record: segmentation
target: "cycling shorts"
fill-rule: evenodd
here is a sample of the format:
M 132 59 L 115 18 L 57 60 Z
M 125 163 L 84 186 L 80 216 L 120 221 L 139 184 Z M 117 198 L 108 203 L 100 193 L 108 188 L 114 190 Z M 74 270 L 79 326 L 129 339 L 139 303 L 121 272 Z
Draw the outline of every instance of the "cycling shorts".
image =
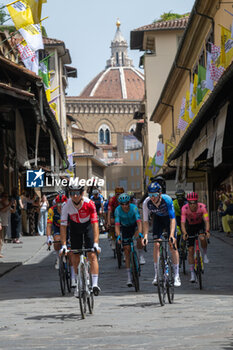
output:
M 137 228 L 137 223 L 133 224 L 135 225 L 126 226 L 122 226 L 121 224 L 122 241 L 122 245 L 125 246 L 129 245 L 130 244 L 127 240 L 125 243 L 124 239 L 132 238 L 134 235 Z
M 168 233 L 168 238 L 170 235 L 170 217 L 168 216 L 163 216 L 153 215 L 153 239 L 160 239 L 164 231 Z M 174 237 L 177 238 L 177 229 L 175 224 L 175 228 Z
M 197 234 L 203 234 L 205 231 L 205 224 L 203 220 L 202 222 L 198 224 L 190 225 L 187 223 L 186 222 L 186 226 L 187 224 L 186 229 L 188 236 L 193 236 Z M 194 246 L 195 238 L 188 238 L 187 242 L 187 246 L 189 247 L 193 247 Z
M 85 223 L 78 223 L 71 221 L 70 222 L 70 235 L 71 249 L 82 249 L 84 242 L 84 245 L 85 249 L 89 249 L 93 248 L 94 240 L 94 235 L 92 225 L 90 221 L 89 221 Z M 83 243 L 83 239 L 84 237 L 84 241 Z

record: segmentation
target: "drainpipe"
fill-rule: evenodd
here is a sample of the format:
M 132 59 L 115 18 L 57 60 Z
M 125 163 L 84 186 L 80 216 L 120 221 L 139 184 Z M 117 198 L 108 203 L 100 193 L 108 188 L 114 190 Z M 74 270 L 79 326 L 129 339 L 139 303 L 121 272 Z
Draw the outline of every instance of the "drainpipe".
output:
M 210 19 L 212 21 L 213 35 L 213 42 L 215 41 L 214 38 L 215 40 L 214 33 L 215 25 L 214 18 L 209 16 L 205 14 L 199 13 L 196 8 L 196 5 L 194 8 L 195 15 L 196 14 L 203 17 Z M 228 2 L 231 3 L 233 2 Z

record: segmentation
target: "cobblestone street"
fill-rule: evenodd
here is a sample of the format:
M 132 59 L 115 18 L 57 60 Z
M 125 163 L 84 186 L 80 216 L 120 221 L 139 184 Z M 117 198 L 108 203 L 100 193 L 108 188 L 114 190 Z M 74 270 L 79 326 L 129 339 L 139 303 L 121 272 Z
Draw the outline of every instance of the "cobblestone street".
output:
M 232 245 L 212 236 L 209 252 L 210 263 L 206 267 L 204 277 L 204 289 L 200 291 L 197 284 L 189 284 L 189 276 L 181 274 L 182 286 L 176 290 L 175 303 L 171 305 L 160 306 L 156 289 L 151 283 L 153 277 L 152 244 L 149 244 L 148 251 L 145 255 L 147 262 L 142 268 L 141 283 L 141 291 L 135 294 L 134 289 L 126 286 L 126 272 L 124 268 L 118 269 L 106 236 L 102 236 L 101 241 L 102 252 L 100 263 L 100 284 L 102 291 L 100 296 L 95 299 L 95 306 L 94 315 L 88 315 L 86 319 L 82 320 L 80 314 L 78 300 L 71 295 L 61 296 L 57 271 L 54 268 L 55 255 L 47 250 L 40 237 L 38 243 L 38 249 L 31 258 L 21 266 L 6 274 L 0 280 L 0 299 L 2 314 L 0 326 L 0 349 L 73 349 L 75 345 L 80 349 L 174 349 L 233 349 L 232 308 L 233 304 L 232 253 Z

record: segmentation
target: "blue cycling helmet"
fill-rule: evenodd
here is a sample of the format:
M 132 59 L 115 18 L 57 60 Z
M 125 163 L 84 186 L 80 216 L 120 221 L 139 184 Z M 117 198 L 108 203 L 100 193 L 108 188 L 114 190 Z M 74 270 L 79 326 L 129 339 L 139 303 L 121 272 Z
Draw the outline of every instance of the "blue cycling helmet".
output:
M 159 183 L 155 182 L 151 183 L 148 187 L 148 193 L 162 193 L 162 188 Z
M 120 204 L 124 204 L 129 202 L 130 201 L 130 197 L 127 193 L 123 193 L 118 197 L 118 201 Z

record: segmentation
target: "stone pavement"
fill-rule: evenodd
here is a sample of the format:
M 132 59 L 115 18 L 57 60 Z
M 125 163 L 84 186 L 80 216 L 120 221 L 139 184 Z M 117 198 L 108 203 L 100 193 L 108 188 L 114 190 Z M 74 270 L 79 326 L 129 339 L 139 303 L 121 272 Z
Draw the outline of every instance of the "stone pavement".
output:
M 28 237 L 24 236 L 19 239 L 22 241 L 22 244 L 4 243 L 2 253 L 4 257 L 0 259 L 0 277 L 1 277 L 8 272 L 25 263 L 31 258 L 43 247 L 46 242 L 46 236 L 39 237 L 41 236 L 36 236 Z

